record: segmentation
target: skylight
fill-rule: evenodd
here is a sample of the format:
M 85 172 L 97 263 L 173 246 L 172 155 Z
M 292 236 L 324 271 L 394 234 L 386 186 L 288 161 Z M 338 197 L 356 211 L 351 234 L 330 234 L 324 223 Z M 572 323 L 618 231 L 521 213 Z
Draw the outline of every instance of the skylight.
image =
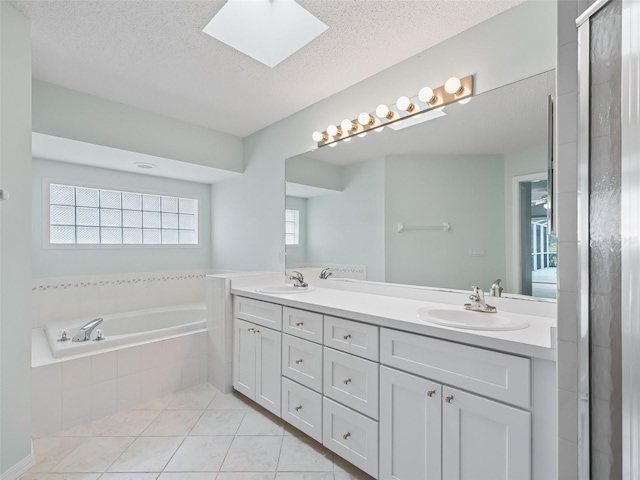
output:
M 237 50 L 272 68 L 306 45 L 325 31 L 328 27 L 293 0 L 228 0 L 202 31 Z

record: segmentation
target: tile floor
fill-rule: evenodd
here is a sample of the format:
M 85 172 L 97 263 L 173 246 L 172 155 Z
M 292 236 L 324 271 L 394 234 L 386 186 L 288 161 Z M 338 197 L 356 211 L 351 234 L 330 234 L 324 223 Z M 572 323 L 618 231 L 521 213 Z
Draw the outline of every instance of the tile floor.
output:
M 370 480 L 371 478 L 319 444 L 255 404 L 236 394 L 222 394 L 209 384 L 202 384 L 191 388 L 52 435 L 34 440 L 36 464 L 21 480 L 340 480 Z

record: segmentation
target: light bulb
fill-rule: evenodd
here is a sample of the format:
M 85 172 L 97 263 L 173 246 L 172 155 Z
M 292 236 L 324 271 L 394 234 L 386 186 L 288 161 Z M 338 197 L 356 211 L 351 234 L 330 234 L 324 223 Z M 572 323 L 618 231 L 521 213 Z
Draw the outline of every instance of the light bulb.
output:
M 454 76 L 449 78 L 445 83 L 444 88 L 446 92 L 452 95 L 456 95 L 462 93 L 463 89 L 460 79 Z
M 357 129 L 357 125 L 352 121 L 348 119 L 344 119 L 341 123 L 341 128 L 343 132 L 351 132 L 356 130 Z
M 438 98 L 434 93 L 432 88 L 428 87 L 423 87 L 419 92 L 418 97 L 421 102 L 428 104 L 432 104 L 436 102 Z
M 327 137 L 325 133 L 317 131 L 315 131 L 312 135 L 312 139 L 317 143 L 327 139 Z
M 351 141 L 351 138 L 346 138 L 345 137 L 344 142 L 348 142 Z
M 383 126 L 381 126 L 373 130 L 376 132 L 378 132 L 378 133 L 383 131 L 385 127 Z
M 381 104 L 376 109 L 376 115 L 381 119 L 386 119 L 390 120 L 393 118 L 394 114 L 388 107 L 387 105 Z
M 413 104 L 409 98 L 405 96 L 403 96 L 398 99 L 396 103 L 396 107 L 400 110 L 406 111 L 410 113 L 414 112 L 417 108 L 415 104 Z
M 359 123 L 363 126 L 370 126 L 374 124 L 375 120 L 373 116 L 366 112 L 364 112 L 359 114 L 358 119 L 358 123 Z
M 337 142 L 333 142 L 329 144 L 329 147 L 333 147 L 332 148 L 336 146 L 337 144 Z
M 364 132 L 357 135 L 360 138 L 362 138 L 366 136 L 367 134 L 367 132 Z
M 472 97 L 468 97 L 463 99 L 457 102 L 460 104 L 466 104 L 470 102 Z
M 337 127 L 336 125 L 329 125 L 327 129 L 327 133 L 331 136 L 333 137 L 340 136 L 342 132 L 342 131 L 341 127 Z

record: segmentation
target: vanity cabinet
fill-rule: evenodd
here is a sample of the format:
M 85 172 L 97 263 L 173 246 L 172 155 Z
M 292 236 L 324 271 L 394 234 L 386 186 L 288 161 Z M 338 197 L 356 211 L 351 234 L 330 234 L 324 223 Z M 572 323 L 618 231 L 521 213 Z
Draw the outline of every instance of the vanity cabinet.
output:
M 235 310 L 233 344 L 233 385 L 235 389 L 276 415 L 281 416 L 281 354 L 282 336 L 281 332 L 265 326 L 281 326 L 282 310 L 281 306 L 240 297 L 236 297 L 234 303 Z
M 514 480 L 528 480 L 531 476 L 531 422 L 530 413 L 513 407 L 381 365 L 380 372 L 380 479 L 415 480 Z

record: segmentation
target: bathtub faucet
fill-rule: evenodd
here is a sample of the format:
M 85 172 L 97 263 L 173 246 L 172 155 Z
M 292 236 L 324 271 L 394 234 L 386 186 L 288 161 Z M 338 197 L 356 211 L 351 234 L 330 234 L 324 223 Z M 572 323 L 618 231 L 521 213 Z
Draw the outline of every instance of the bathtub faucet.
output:
M 92 333 L 95 328 L 103 322 L 103 318 L 97 318 L 82 326 L 72 339 L 73 342 L 80 342 L 89 341 Z

